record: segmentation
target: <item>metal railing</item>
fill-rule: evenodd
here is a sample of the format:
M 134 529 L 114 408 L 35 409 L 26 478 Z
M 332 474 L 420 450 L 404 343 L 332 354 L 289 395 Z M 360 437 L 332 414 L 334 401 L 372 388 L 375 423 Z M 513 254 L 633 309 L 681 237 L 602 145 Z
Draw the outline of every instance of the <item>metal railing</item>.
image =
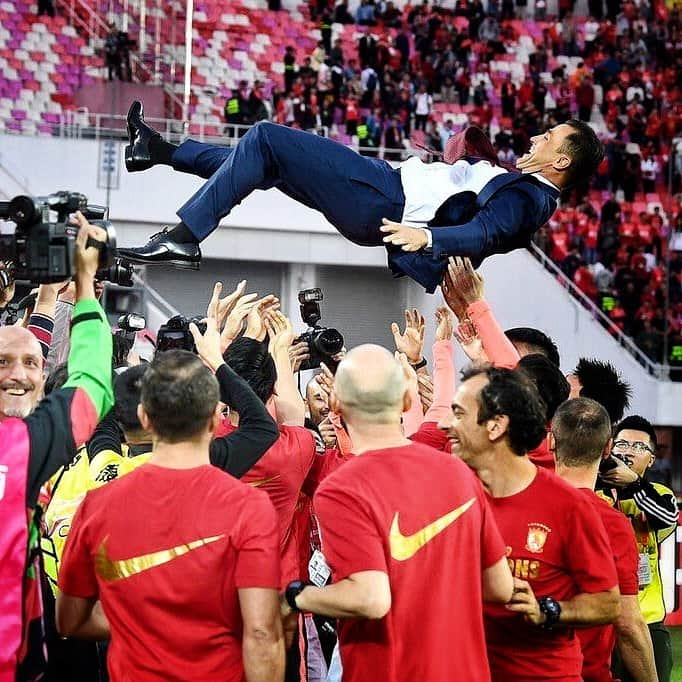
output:
M 554 275 L 557 279 L 585 309 L 589 311 L 595 321 L 599 323 L 619 345 L 634 357 L 637 362 L 645 368 L 648 373 L 658 379 L 665 380 L 669 379 L 670 371 L 670 366 L 654 362 L 635 344 L 633 340 L 622 332 L 604 312 L 571 281 L 566 275 L 535 243 L 531 243 L 529 250 L 534 257 L 542 264 L 544 268 Z
M 87 108 L 83 107 L 75 110 L 62 112 L 58 123 L 52 124 L 51 133 L 54 137 L 84 139 L 127 139 L 127 134 L 124 115 L 116 114 L 90 112 Z M 179 143 L 188 137 L 217 145 L 234 146 L 253 125 L 230 124 L 200 121 L 185 121 L 181 119 L 150 117 L 144 119 L 155 128 L 170 142 Z M 395 162 L 400 162 L 411 156 L 425 157 L 426 151 L 410 146 L 399 148 L 360 146 L 356 144 L 347 145 L 363 155 Z M 324 137 L 329 137 L 329 128 L 321 127 L 308 131 Z M 8 128 L 4 131 L 9 134 L 16 134 Z M 7 124 L 12 119 L 0 119 Z M 46 134 L 36 129 L 35 134 Z M 214 135 L 216 129 L 222 132 Z M 49 124 L 42 124 L 44 128 Z
M 109 32 L 109 25 L 102 16 L 84 0 L 56 0 L 56 4 L 62 15 L 69 23 L 80 31 L 93 47 L 95 41 L 103 40 Z M 171 85 L 157 82 L 158 70 L 152 71 L 138 54 L 131 50 L 130 55 L 131 69 L 136 72 L 140 81 L 145 82 L 150 82 L 163 86 L 164 91 L 171 104 L 182 109 L 183 103 L 176 95 Z

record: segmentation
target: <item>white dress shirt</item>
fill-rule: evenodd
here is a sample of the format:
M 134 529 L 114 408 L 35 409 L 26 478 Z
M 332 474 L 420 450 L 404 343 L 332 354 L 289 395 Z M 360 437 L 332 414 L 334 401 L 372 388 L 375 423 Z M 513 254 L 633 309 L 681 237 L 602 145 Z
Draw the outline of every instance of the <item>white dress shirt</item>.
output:
M 494 166 L 489 162 L 484 160 L 471 164 L 463 158 L 451 165 L 441 162 L 425 164 L 417 157 L 412 157 L 400 165 L 401 181 L 405 197 L 405 205 L 401 223 L 423 229 L 428 239 L 427 249 L 432 247 L 432 231 L 423 227 L 432 220 L 440 206 L 451 196 L 457 193 L 469 191 L 479 194 L 486 184 L 496 176 L 510 172 L 499 166 Z M 537 179 L 557 191 L 558 187 L 538 173 L 534 173 Z

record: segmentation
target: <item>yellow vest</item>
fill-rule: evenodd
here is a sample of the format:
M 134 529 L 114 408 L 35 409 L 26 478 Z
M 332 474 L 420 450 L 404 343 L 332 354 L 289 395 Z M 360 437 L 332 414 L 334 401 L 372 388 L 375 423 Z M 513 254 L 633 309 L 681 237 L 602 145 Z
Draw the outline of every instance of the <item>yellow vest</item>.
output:
M 239 113 L 239 100 L 236 98 L 231 98 L 227 103 L 227 111 L 228 115 L 233 115 Z
M 650 527 L 644 513 L 637 505 L 633 498 L 620 500 L 614 505 L 614 500 L 608 496 L 600 495 L 627 516 L 632 524 L 635 533 L 640 560 L 644 561 L 643 557 L 647 557 L 649 570 L 645 572 L 650 574 L 650 581 L 646 584 L 642 584 L 642 566 L 640 566 L 640 587 L 638 595 L 640 607 L 645 620 L 648 624 L 662 621 L 666 616 L 659 562 L 660 558 L 660 544 L 675 531 L 677 523 L 657 531 Z M 653 482 L 653 486 L 662 495 L 673 495 L 672 491 L 664 485 Z
M 43 517 L 43 531 L 41 541 L 45 571 L 52 589 L 56 597 L 59 566 L 73 517 L 87 492 L 130 472 L 151 458 L 151 453 L 134 456 L 129 456 L 127 445 L 122 445 L 123 456 L 111 450 L 101 451 L 90 463 L 85 447 L 81 448 L 72 462 L 66 467 L 60 470 L 50 481 L 52 490 L 57 485 Z

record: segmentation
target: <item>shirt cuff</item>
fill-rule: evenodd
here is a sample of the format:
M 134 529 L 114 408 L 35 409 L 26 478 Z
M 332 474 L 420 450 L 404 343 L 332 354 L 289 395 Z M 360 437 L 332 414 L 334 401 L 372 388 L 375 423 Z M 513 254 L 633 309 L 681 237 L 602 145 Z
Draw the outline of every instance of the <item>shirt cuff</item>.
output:
M 424 228 L 418 228 L 423 231 L 427 238 L 427 245 L 423 248 L 430 249 L 431 249 L 433 241 L 432 237 L 432 233 L 430 229 Z

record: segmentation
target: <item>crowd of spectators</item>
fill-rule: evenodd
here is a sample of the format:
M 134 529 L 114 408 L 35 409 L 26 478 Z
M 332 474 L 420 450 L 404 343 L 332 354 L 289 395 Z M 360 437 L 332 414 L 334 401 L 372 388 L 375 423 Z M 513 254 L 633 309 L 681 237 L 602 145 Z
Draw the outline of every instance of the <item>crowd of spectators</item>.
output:
M 524 3 L 460 1 L 452 11 L 426 3 L 400 11 L 390 2 L 373 3 L 364 0 L 352 17 L 343 1 L 332 8 L 322 0 L 310 4 L 311 18 L 319 19 L 323 38 L 311 56 L 298 65 L 292 47 L 284 57 L 284 88 L 267 102 L 260 82 L 250 89 L 245 82 L 237 94 L 239 111 L 250 113 L 237 122 L 254 122 L 268 116 L 280 123 L 305 129 L 327 129 L 332 136 L 372 153 L 372 148 L 386 147 L 385 158 L 403 160 L 409 141 L 439 153 L 463 124 L 478 124 L 492 137 L 501 163 L 511 166 L 527 150 L 531 135 L 574 116 L 593 123 L 605 145 L 606 156 L 592 185 L 578 186 L 563 202 L 563 208 L 538 236 L 538 243 L 600 308 L 656 362 L 682 360 L 677 258 L 673 252 L 667 277 L 668 238 L 680 228 L 680 203 L 672 198 L 682 189 L 682 143 L 675 140 L 682 132 L 682 24 L 680 12 L 644 2 L 590 3 L 590 18 L 573 17 L 571 3 L 560 3 L 560 16 L 542 23 L 521 79 L 492 71 L 491 61 L 513 54 L 518 46 L 520 25 L 514 18 L 527 16 Z M 332 45 L 331 24 L 355 23 L 361 34 L 355 55 L 344 53 L 339 39 Z M 669 315 L 662 312 L 669 281 Z M 451 112 L 466 113 L 465 121 L 455 119 Z

